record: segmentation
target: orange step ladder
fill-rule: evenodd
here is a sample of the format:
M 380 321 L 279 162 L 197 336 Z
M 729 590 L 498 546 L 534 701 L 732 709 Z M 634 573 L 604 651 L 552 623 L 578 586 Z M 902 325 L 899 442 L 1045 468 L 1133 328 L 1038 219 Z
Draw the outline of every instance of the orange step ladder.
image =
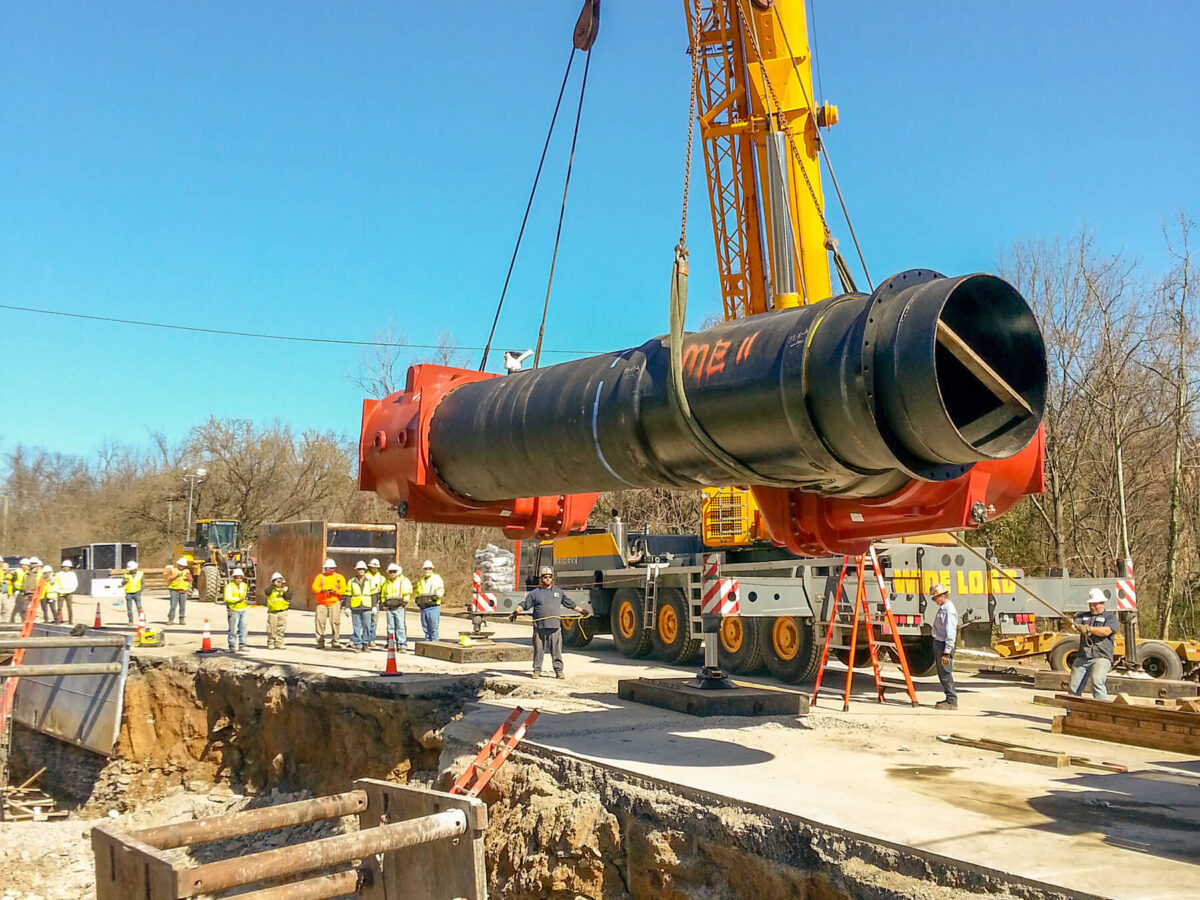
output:
M 539 716 L 539 710 L 529 711 L 525 718 L 518 723 L 519 717 L 527 711 L 517 706 L 509 716 L 485 743 L 477 756 L 452 786 L 450 793 L 472 797 L 476 797 L 496 773 Z
M 918 703 L 910 671 L 891 608 L 890 598 L 875 549 L 872 544 L 867 552 L 856 557 L 844 556 L 838 580 L 837 589 L 830 607 L 821 659 L 811 701 L 814 706 L 822 690 L 822 684 L 830 649 L 845 650 L 847 655 L 847 672 L 844 690 L 825 688 L 826 693 L 842 694 L 844 712 L 849 709 L 855 662 L 858 655 L 858 635 L 861 622 L 865 633 L 867 649 L 872 666 L 877 697 L 881 703 L 886 702 L 879 647 L 888 648 L 893 652 L 903 674 L 909 701 L 914 708 Z M 882 615 L 873 614 L 867 596 L 868 564 L 880 590 Z M 844 600 L 846 575 L 853 565 L 857 572 L 857 588 L 853 606 Z M 850 638 L 848 644 L 835 644 L 835 635 L 847 627 L 847 622 L 838 623 L 839 614 L 844 618 L 849 615 Z M 882 637 L 876 637 L 875 628 L 883 629 Z

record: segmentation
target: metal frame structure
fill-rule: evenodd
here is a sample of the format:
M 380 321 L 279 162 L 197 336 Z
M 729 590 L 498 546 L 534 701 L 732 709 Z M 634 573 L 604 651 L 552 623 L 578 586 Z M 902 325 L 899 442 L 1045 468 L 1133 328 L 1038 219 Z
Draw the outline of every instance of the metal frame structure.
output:
M 273 883 L 248 893 L 236 893 L 240 900 L 326 900 L 352 893 L 366 900 L 434 900 L 486 900 L 486 876 L 483 859 L 483 836 L 487 823 L 486 806 L 478 799 L 368 779 L 358 779 L 347 793 L 131 832 L 100 824 L 92 829 L 97 900 L 181 900 L 203 894 L 230 895 L 225 892 L 264 882 Z M 357 831 L 241 856 L 193 865 L 172 850 L 356 814 L 360 817 Z M 335 867 L 343 868 L 334 874 L 323 871 Z

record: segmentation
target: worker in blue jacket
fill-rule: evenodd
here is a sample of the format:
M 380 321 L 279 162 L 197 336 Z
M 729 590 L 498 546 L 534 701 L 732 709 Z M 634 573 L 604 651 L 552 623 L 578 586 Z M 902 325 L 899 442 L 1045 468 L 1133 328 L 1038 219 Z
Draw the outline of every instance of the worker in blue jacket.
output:
M 556 679 L 564 678 L 562 651 L 561 619 L 564 607 L 574 610 L 578 609 L 575 603 L 565 596 L 561 590 L 554 586 L 554 571 L 549 567 L 542 567 L 539 574 L 539 586 L 533 589 L 510 615 L 510 621 L 515 622 L 519 611 L 530 610 L 533 616 L 533 678 L 540 678 L 545 652 L 549 650 Z

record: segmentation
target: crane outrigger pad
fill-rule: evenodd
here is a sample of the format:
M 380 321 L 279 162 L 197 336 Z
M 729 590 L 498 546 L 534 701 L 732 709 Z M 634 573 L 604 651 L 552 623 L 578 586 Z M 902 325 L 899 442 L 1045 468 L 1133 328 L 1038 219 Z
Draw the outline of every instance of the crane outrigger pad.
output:
M 471 646 L 464 646 L 457 641 L 441 640 L 437 641 L 418 641 L 415 645 L 415 655 L 455 663 L 485 663 L 530 661 L 533 657 L 533 649 L 531 645 L 489 640 L 476 643 Z
M 696 687 L 694 678 L 671 679 L 626 679 L 618 682 L 618 696 L 623 699 L 698 716 L 752 716 L 807 715 L 809 708 L 809 698 L 804 694 L 792 691 L 750 687 L 739 685 L 723 690 L 706 690 Z

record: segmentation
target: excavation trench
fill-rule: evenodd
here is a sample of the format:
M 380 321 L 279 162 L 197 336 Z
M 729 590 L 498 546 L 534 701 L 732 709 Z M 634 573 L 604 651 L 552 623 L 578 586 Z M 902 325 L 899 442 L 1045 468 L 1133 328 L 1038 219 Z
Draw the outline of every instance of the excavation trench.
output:
M 133 829 L 349 789 L 355 778 L 368 777 L 446 788 L 477 750 L 479 727 L 465 717 L 476 703 L 498 699 L 512 690 L 512 683 L 480 674 L 383 679 L 328 676 L 284 666 L 264 667 L 240 661 L 141 660 L 131 668 L 117 753 L 111 761 L 38 735 L 18 731 L 14 747 L 17 779 L 46 766 L 41 786 L 75 811 L 67 822 L 17 824 L 19 841 L 0 841 L 0 867 L 11 873 L 6 889 L 17 899 L 91 896 L 91 850 L 86 837 L 91 821 L 116 817 Z M 507 762 L 482 795 L 490 809 L 485 848 L 491 898 L 812 898 L 1054 898 L 1067 896 L 999 873 L 810 823 L 797 817 L 647 778 L 526 742 Z M 322 836 L 357 826 L 347 819 L 302 828 L 274 839 L 262 836 L 194 849 L 195 861 Z M 37 859 L 36 847 L 59 846 L 58 859 Z

